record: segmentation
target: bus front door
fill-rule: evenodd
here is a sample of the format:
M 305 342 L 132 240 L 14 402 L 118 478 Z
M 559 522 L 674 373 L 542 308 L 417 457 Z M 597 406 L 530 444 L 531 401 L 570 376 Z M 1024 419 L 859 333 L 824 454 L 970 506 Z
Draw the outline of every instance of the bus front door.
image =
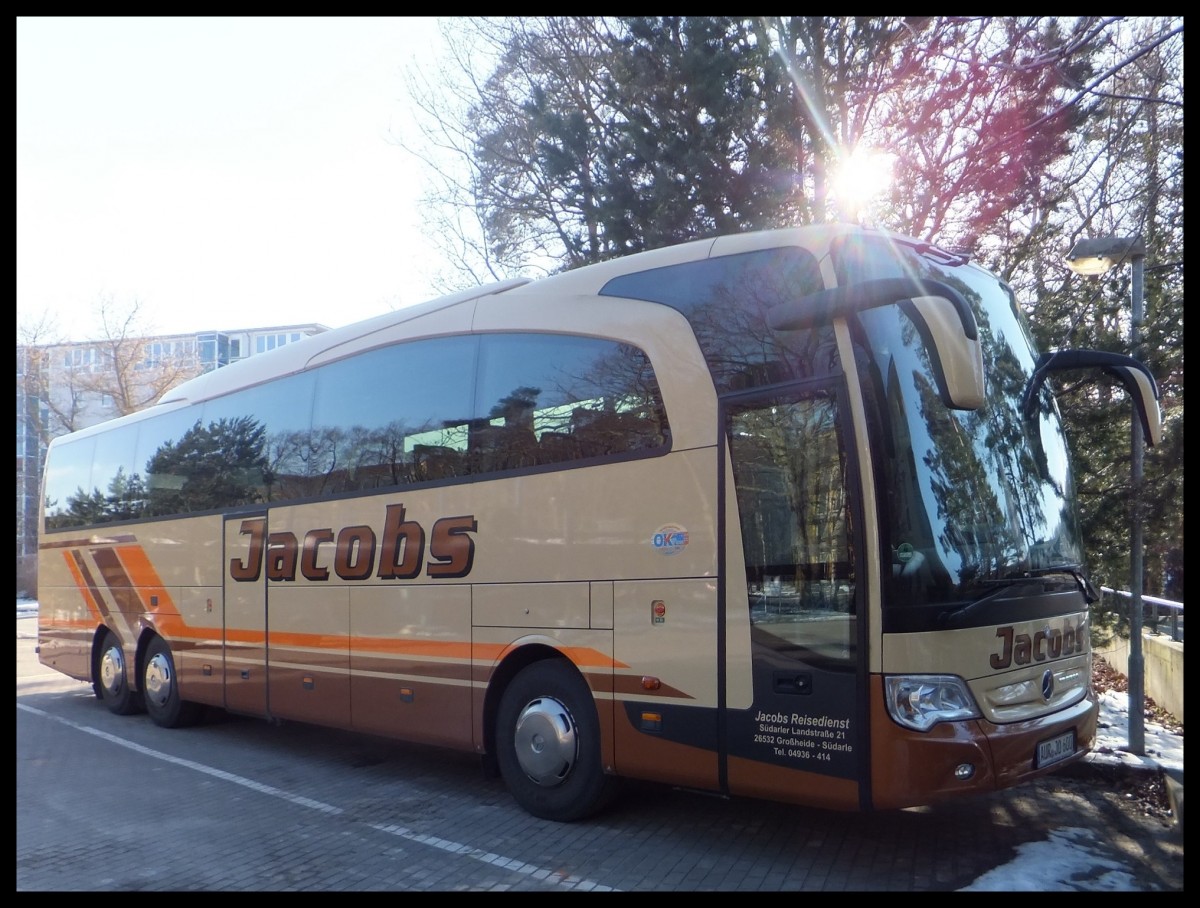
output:
M 836 386 L 821 382 L 750 397 L 731 398 L 723 406 L 732 491 L 736 507 L 724 509 L 736 526 L 726 527 L 727 609 L 745 609 L 746 621 L 734 613 L 725 624 L 749 629 L 752 695 L 733 690 L 734 672 L 728 672 L 725 730 L 728 788 L 734 793 L 845 808 L 859 806 L 864 796 L 858 785 L 866 759 L 865 678 L 860 662 L 861 605 L 854 533 L 852 475 L 856 467 L 845 439 L 848 431 Z

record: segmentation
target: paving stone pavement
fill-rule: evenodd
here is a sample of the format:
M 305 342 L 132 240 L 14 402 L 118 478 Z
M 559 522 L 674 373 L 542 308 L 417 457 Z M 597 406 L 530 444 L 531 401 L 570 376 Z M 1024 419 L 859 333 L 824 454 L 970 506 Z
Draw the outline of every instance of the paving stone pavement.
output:
M 660 786 L 631 786 L 611 810 L 590 821 L 566 825 L 537 820 L 517 808 L 499 780 L 485 778 L 474 757 L 294 724 L 273 725 L 239 717 L 216 718 L 190 730 L 160 730 L 144 716 L 116 717 L 96 702 L 88 687 L 58 676 L 29 658 L 34 643 L 18 619 L 17 891 L 658 891 L 951 891 L 969 887 L 989 871 L 1020 861 L 1023 849 L 1067 838 L 1084 843 L 1096 861 L 1077 875 L 1072 888 L 1103 891 L 1117 873 L 1128 888 L 1143 891 L 1183 891 L 1182 822 L 1138 813 L 1109 779 L 1084 771 L 1051 775 L 1022 788 L 931 808 L 870 815 L 844 814 L 748 800 L 728 800 Z

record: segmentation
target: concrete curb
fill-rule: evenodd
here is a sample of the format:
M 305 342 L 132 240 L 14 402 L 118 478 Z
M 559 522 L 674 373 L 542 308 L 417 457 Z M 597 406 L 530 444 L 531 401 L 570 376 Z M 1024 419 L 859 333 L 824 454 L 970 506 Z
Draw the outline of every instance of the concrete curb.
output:
M 1081 761 L 1062 768 L 1058 772 L 1066 776 L 1111 784 L 1137 776 L 1161 775 L 1165 785 L 1173 818 L 1181 835 L 1183 831 L 1183 768 L 1164 768 L 1150 761 L 1135 763 L 1122 763 L 1085 758 Z
M 1163 769 L 1164 779 L 1173 814 L 1181 833 L 1183 829 L 1183 807 L 1184 803 L 1183 784 L 1183 774 L 1182 769 Z

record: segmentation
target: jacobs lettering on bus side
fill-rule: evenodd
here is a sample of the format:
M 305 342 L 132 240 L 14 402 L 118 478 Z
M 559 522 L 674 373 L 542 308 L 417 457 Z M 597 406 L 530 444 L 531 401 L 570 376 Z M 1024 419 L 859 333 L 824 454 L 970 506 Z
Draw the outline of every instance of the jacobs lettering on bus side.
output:
M 387 506 L 381 540 L 369 525 L 347 525 L 336 532 L 330 527 L 308 529 L 302 540 L 289 530 L 266 534 L 266 517 L 244 519 L 238 532 L 249 538 L 246 555 L 229 561 L 230 578 L 238 582 L 258 581 L 265 565 L 267 579 L 273 581 L 295 581 L 298 575 L 309 581 L 320 582 L 330 580 L 331 572 L 345 581 L 364 581 L 374 576 L 384 580 L 404 580 L 418 578 L 424 564 L 426 576 L 433 578 L 462 578 L 469 574 L 473 565 L 475 542 L 471 534 L 477 532 L 477 521 L 472 514 L 440 518 L 434 522 L 429 534 L 428 559 L 426 564 L 426 531 L 420 523 L 405 519 L 406 509 L 400 504 Z
M 1015 664 L 1019 666 L 1084 653 L 1087 638 L 1086 617 L 1074 625 L 1068 620 L 1061 629 L 1047 626 L 1031 635 L 1023 633 L 1017 634 L 1012 626 L 997 627 L 996 636 L 1002 640 L 1000 652 L 990 654 L 989 664 L 994 669 L 1003 669 Z

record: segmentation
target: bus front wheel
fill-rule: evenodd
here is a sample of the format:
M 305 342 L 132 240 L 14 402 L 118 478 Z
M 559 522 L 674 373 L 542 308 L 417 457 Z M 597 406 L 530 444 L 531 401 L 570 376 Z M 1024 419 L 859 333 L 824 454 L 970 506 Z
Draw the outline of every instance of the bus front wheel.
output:
M 502 695 L 497 716 L 497 760 L 503 780 L 519 805 L 536 817 L 564 822 L 581 819 L 605 807 L 615 791 L 615 779 L 604 774 L 601 762 L 599 724 L 594 701 L 586 682 L 573 667 L 559 660 L 532 663 L 516 676 Z
M 168 728 L 185 727 L 196 723 L 201 713 L 201 705 L 193 702 L 181 700 L 176 671 L 170 648 L 162 638 L 156 637 L 147 647 L 144 665 L 142 689 L 146 710 L 153 722 L 161 727 Z
M 97 655 L 93 687 L 97 695 L 109 710 L 116 715 L 129 715 L 139 711 L 140 703 L 137 694 L 130 687 L 124 653 L 117 635 L 106 630 Z

